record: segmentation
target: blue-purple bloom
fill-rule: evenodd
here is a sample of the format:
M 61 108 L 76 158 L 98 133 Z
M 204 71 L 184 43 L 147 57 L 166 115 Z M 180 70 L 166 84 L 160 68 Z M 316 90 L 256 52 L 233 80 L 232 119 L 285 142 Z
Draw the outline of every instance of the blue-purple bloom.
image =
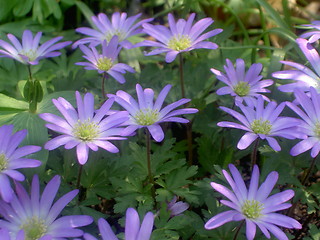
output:
M 297 89 L 293 92 L 299 105 L 300 104 L 304 111 L 303 111 L 296 105 L 292 103 L 288 102 L 287 105 L 297 114 L 301 117 L 303 121 L 299 124 L 300 131 L 304 132 L 308 137 L 297 144 L 291 149 L 290 154 L 294 156 L 298 155 L 302 153 L 311 149 L 311 155 L 314 159 L 319 153 L 320 149 L 320 95 L 315 89 L 311 87 L 310 92 L 311 97 L 310 97 L 300 89 Z
M 181 201 L 178 201 L 177 203 L 178 198 L 177 196 L 173 196 L 175 197 L 168 203 L 167 208 L 167 209 L 170 213 L 170 215 L 171 217 L 179 215 L 185 211 L 189 208 L 189 204 L 185 202 Z
M 165 60 L 169 63 L 173 61 L 179 53 L 201 48 L 210 49 L 214 49 L 218 48 L 218 45 L 212 42 L 208 41 L 203 41 L 218 34 L 222 32 L 222 29 L 218 29 L 212 30 L 204 34 L 202 34 L 214 21 L 210 18 L 206 18 L 202 19 L 197 22 L 192 26 L 193 22 L 195 18 L 195 13 L 193 13 L 189 16 L 188 20 L 180 19 L 176 22 L 172 14 L 170 12 L 168 15 L 168 20 L 170 29 L 164 26 L 160 25 L 153 25 L 146 23 L 143 24 L 144 32 L 155 38 L 158 42 L 154 41 L 146 40 L 137 45 L 140 46 L 145 46 L 158 47 L 145 55 L 147 56 L 154 55 L 163 53 L 167 53 Z
M 67 204 L 77 195 L 78 190 L 74 190 L 64 195 L 54 203 L 54 199 L 58 191 L 60 184 L 60 176 L 55 176 L 49 181 L 41 195 L 40 194 L 40 188 L 39 179 L 36 174 L 33 178 L 30 193 L 30 197 L 29 195 L 22 185 L 16 182 L 16 194 L 13 195 L 13 199 L 9 204 L 1 200 L 0 201 L 0 215 L 3 217 L 0 221 L 0 227 L 8 230 L 12 239 L 14 239 L 23 232 L 26 238 L 25 239 L 57 240 L 58 239 L 65 240 L 70 237 L 79 237 L 83 235 L 83 231 L 75 228 L 85 226 L 93 222 L 92 217 L 83 215 L 75 215 L 58 217 Z
M 118 36 L 120 45 L 126 48 L 130 48 L 133 47 L 132 43 L 126 39 L 130 37 L 138 34 L 142 32 L 142 28 L 139 28 L 142 24 L 154 20 L 151 18 L 142 20 L 137 22 L 141 15 L 142 14 L 138 14 L 127 18 L 127 13 L 122 13 L 116 12 L 112 14 L 111 21 L 107 17 L 104 13 L 100 13 L 96 16 L 93 16 L 92 19 L 96 29 L 85 27 L 77 28 L 76 32 L 86 35 L 91 36 L 79 40 L 74 43 L 72 47 L 76 47 L 81 44 L 85 44 L 89 43 L 94 46 L 101 44 L 105 39 L 108 43 L 114 35 Z
M 135 72 L 133 68 L 123 63 L 116 63 L 121 47 L 118 47 L 118 37 L 114 36 L 108 44 L 103 40 L 102 47 L 102 53 L 100 54 L 94 46 L 89 48 L 84 45 L 80 45 L 80 48 L 85 55 L 83 57 L 90 62 L 78 62 L 75 64 L 85 66 L 85 70 L 97 70 L 99 74 L 106 73 L 110 75 L 114 78 L 120 83 L 122 84 L 126 81 L 123 75 L 126 71 L 132 72 L 131 73 Z
M 28 168 L 32 168 L 37 167 L 41 165 L 41 161 L 33 159 L 25 158 L 24 157 L 30 154 L 40 151 L 41 147 L 32 145 L 24 146 L 17 148 L 19 144 L 23 141 L 27 134 L 27 130 L 22 130 L 17 132 L 12 135 L 14 125 L 4 125 L 0 127 L 0 189 L 0 193 L 3 200 L 7 202 L 11 201 L 13 196 L 13 191 L 10 182 L 9 177 L 17 181 L 24 181 L 25 178 L 23 174 L 15 169 Z
M 57 109 L 58 109 L 65 119 L 50 113 L 38 114 L 42 119 L 50 123 L 45 126 L 54 131 L 63 134 L 50 140 L 45 145 L 45 149 L 52 150 L 64 144 L 66 149 L 71 149 L 76 147 L 78 161 L 82 165 L 86 163 L 88 159 L 89 149 L 97 151 L 99 147 L 104 149 L 110 152 L 115 153 L 120 150 L 108 140 L 123 140 L 124 138 L 119 136 L 123 129 L 117 127 L 128 119 L 128 113 L 124 111 L 118 112 L 106 117 L 105 116 L 110 109 L 115 99 L 108 99 L 99 109 L 95 111 L 94 106 L 94 96 L 90 93 L 86 93 L 83 100 L 79 92 L 76 92 L 77 112 L 74 108 L 68 101 L 61 97 L 52 100 Z
M 147 212 L 142 222 L 141 227 L 138 212 L 132 208 L 128 208 L 126 212 L 125 235 L 125 240 L 149 240 L 152 232 L 154 219 L 154 216 L 152 212 Z M 107 221 L 101 218 L 98 221 L 98 225 L 102 239 L 103 240 L 118 240 Z M 87 240 L 98 240 L 89 234 L 84 234 L 84 239 Z
M 311 43 L 313 43 L 320 39 L 320 22 L 319 20 L 317 21 L 312 21 L 311 24 L 306 24 L 302 25 L 302 26 L 310 28 L 315 28 L 316 30 L 309 31 L 299 36 L 302 38 L 306 38 Z
M 252 64 L 249 68 L 247 72 L 245 72 L 245 63 L 243 59 L 237 59 L 235 68 L 232 63 L 229 59 L 225 59 L 227 64 L 224 67 L 226 73 L 222 73 L 222 72 L 211 67 L 211 71 L 216 75 L 217 79 L 228 85 L 217 90 L 217 95 L 224 95 L 229 94 L 234 97 L 236 101 L 242 102 L 243 100 L 249 105 L 253 105 L 252 102 L 257 96 L 262 96 L 265 100 L 270 101 L 267 97 L 259 93 L 271 92 L 264 88 L 273 84 L 273 81 L 269 79 L 265 80 L 260 80 L 264 77 L 260 74 L 263 67 L 261 63 Z
M 62 54 L 58 51 L 56 51 L 65 47 L 71 43 L 71 41 L 56 43 L 64 37 L 56 37 L 52 39 L 47 41 L 40 46 L 39 45 L 42 34 L 42 32 L 37 33 L 34 38 L 30 30 L 24 30 L 22 38 L 22 45 L 19 41 L 15 36 L 11 34 L 7 34 L 8 39 L 11 41 L 12 45 L 0 39 L 0 53 L 0 57 L 8 57 L 16 60 L 24 64 L 37 65 L 40 59 L 47 58 L 56 57 Z
M 277 103 L 273 101 L 269 102 L 265 108 L 264 105 L 264 99 L 260 96 L 259 96 L 256 103 L 252 106 L 245 106 L 241 103 L 238 103 L 238 106 L 241 110 L 243 114 L 241 114 L 236 111 L 229 108 L 223 107 L 219 107 L 224 111 L 230 114 L 236 119 L 241 122 L 241 124 L 237 123 L 224 121 L 217 124 L 218 126 L 223 127 L 227 127 L 240 129 L 246 131 L 240 140 L 237 145 L 238 149 L 246 149 L 251 143 L 257 139 L 266 139 L 269 145 L 276 151 L 280 151 L 281 148 L 277 141 L 274 137 L 283 137 L 288 139 L 303 138 L 306 136 L 303 133 L 299 132 L 296 127 L 300 124 L 301 120 L 289 117 L 279 117 L 279 116 L 286 105 L 284 101 L 277 106 Z
M 122 135 L 127 136 L 131 134 L 135 131 L 140 128 L 147 127 L 151 135 L 157 142 L 161 142 L 164 138 L 164 133 L 162 129 L 159 124 L 163 122 L 169 122 L 188 123 L 189 120 L 179 117 L 176 115 L 188 114 L 192 114 L 198 112 L 198 110 L 194 108 L 187 108 L 176 110 L 174 109 L 189 102 L 191 99 L 181 99 L 161 109 L 165 99 L 167 95 L 171 88 L 171 85 L 166 85 L 159 94 L 157 100 L 153 104 L 154 96 L 154 91 L 149 88 L 143 90 L 140 84 L 136 84 L 136 89 L 138 100 L 138 102 L 129 94 L 121 90 L 117 91 L 116 95 L 112 94 L 108 94 L 108 98 L 114 98 L 116 102 L 129 112 L 130 119 L 122 125 L 129 125 L 123 130 Z
M 309 91 L 310 87 L 315 87 L 319 92 L 320 86 L 320 59 L 319 55 L 317 51 L 306 39 L 298 38 L 296 41 L 304 55 L 310 63 L 314 70 L 314 71 L 305 66 L 301 64 L 288 61 L 280 61 L 280 62 L 296 69 L 278 71 L 273 73 L 272 76 L 276 78 L 283 79 L 294 80 L 295 82 L 279 86 L 279 90 L 283 92 L 293 92 L 295 88 L 299 88 L 303 91 Z
M 215 182 L 211 182 L 211 186 L 217 191 L 226 197 L 229 200 L 221 200 L 220 203 L 233 209 L 218 214 L 213 217 L 205 224 L 205 228 L 209 230 L 219 227 L 224 224 L 231 221 L 239 221 L 244 220 L 246 223 L 246 236 L 248 240 L 254 239 L 256 232 L 256 226 L 258 226 L 262 232 L 269 240 L 270 236 L 270 231 L 277 239 L 284 240 L 288 239 L 286 235 L 277 225 L 281 227 L 301 229 L 301 224 L 293 218 L 275 212 L 289 208 L 291 204 L 285 202 L 291 199 L 294 195 L 294 190 L 287 190 L 280 192 L 268 197 L 276 183 L 278 179 L 278 174 L 275 170 L 269 174 L 264 182 L 259 187 L 259 169 L 256 164 L 253 169 L 249 188 L 248 190 L 239 172 L 233 164 L 229 164 L 229 168 L 232 176 L 225 170 L 222 171 L 225 178 L 231 187 L 232 191 L 224 186 Z

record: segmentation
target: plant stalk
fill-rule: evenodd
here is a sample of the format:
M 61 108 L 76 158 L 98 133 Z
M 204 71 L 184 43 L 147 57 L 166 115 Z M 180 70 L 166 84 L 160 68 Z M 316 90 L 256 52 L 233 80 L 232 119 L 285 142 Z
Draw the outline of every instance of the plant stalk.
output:
M 102 89 L 102 99 L 104 100 L 106 99 L 105 86 L 105 80 L 107 80 L 108 76 L 106 72 L 104 72 L 102 76 L 101 91 Z
M 155 187 L 154 178 L 152 173 L 151 164 L 151 137 L 148 129 L 146 129 L 146 149 L 147 163 L 148 175 L 149 179 L 149 183 L 152 185 L 151 190 L 152 197 L 154 201 L 154 204 L 156 204 L 155 193 Z
M 253 168 L 256 163 L 257 165 L 257 153 L 259 142 L 260 139 L 258 137 L 255 141 L 254 146 L 254 148 L 251 154 L 251 171 L 253 171 Z
M 237 228 L 235 235 L 234 234 L 233 240 L 236 240 L 239 234 L 240 230 L 243 225 L 245 221 L 246 220 L 242 220 L 242 221 L 238 227 Z

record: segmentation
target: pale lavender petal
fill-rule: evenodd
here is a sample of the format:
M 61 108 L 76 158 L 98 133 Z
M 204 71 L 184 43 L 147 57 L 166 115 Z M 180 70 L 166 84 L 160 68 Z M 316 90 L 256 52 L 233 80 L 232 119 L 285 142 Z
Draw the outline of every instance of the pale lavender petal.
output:
M 230 211 L 227 211 L 220 213 L 216 215 L 206 222 L 205 226 L 204 224 L 205 229 L 210 230 L 219 227 L 228 222 L 233 221 L 233 217 L 237 214 L 238 214 L 238 212 L 233 210 L 228 210 Z

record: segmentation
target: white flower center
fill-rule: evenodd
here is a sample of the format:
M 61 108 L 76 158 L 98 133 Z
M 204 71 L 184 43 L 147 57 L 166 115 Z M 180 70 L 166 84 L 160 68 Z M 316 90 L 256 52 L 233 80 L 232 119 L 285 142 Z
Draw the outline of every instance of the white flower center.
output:
M 257 219 L 261 217 L 262 216 L 261 212 L 264 208 L 264 205 L 258 201 L 254 200 L 246 200 L 242 206 L 242 208 L 241 210 L 243 215 L 250 219 Z
M 187 35 L 174 35 L 169 41 L 167 45 L 168 47 L 169 48 L 177 51 L 181 51 L 186 49 L 190 47 L 191 47 L 192 42 L 189 36 Z
M 234 91 L 237 95 L 241 97 L 246 96 L 247 96 L 250 91 L 250 86 L 247 82 L 241 81 L 235 86 L 233 87 Z
M 1 172 L 7 168 L 8 163 L 8 159 L 7 159 L 5 154 L 3 153 L 1 154 L 0 155 L 0 172 Z
M 260 119 L 255 119 L 251 124 L 251 129 L 254 133 L 258 134 L 262 134 L 266 135 L 270 134 L 272 127 L 270 121 L 266 120 L 264 121 Z
M 107 72 L 113 65 L 113 62 L 111 58 L 104 57 L 100 57 L 98 60 L 96 65 L 99 70 Z
M 159 111 L 148 108 L 146 109 L 142 109 L 135 114 L 134 118 L 136 122 L 138 125 L 147 126 L 151 125 L 158 121 L 159 119 L 160 114 Z
M 320 122 L 316 122 L 314 126 L 314 135 L 319 138 L 320 138 Z
M 33 218 L 27 219 L 27 221 L 20 226 L 20 229 L 23 229 L 25 234 L 25 240 L 37 240 L 45 235 L 47 230 L 47 225 L 46 225 L 44 220 L 40 218 L 35 217 L 31 217 Z
M 90 142 L 97 138 L 99 134 L 99 126 L 95 123 L 90 121 L 92 120 L 89 119 L 81 123 L 80 119 L 74 126 L 73 133 L 74 136 L 84 142 Z
M 37 51 L 31 49 L 28 51 L 22 50 L 20 54 L 25 56 L 28 57 L 29 61 L 34 61 L 38 56 Z

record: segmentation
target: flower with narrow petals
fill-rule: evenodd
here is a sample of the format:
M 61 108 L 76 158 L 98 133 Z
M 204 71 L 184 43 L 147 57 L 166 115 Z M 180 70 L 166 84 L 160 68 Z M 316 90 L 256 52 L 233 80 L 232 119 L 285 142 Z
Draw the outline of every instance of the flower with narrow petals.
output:
M 0 221 L 0 228 L 4 228 L 8 230 L 13 239 L 23 231 L 25 236 L 25 240 L 36 240 L 40 239 L 47 240 L 65 240 L 70 237 L 79 237 L 83 235 L 83 231 L 75 228 L 85 226 L 93 222 L 92 217 L 83 215 L 63 216 L 59 218 L 58 217 L 67 204 L 78 194 L 78 190 L 74 190 L 64 195 L 54 203 L 54 199 L 58 191 L 60 184 L 60 177 L 56 176 L 51 179 L 46 186 L 41 196 L 40 193 L 40 188 L 39 179 L 36 174 L 33 178 L 30 193 L 30 197 L 22 185 L 16 182 L 16 194 L 14 194 L 11 202 L 7 203 L 0 200 L 0 215 L 3 217 Z
M 145 216 L 140 227 L 140 223 L 139 216 L 136 210 L 132 208 L 128 208 L 126 212 L 125 235 L 125 240 L 149 240 L 152 232 L 154 219 L 154 216 L 152 212 L 148 212 Z M 118 240 L 107 221 L 101 218 L 98 220 L 98 224 L 102 240 Z M 84 234 L 84 239 L 87 240 L 98 240 L 92 236 L 88 234 Z
M 264 77 L 260 74 L 262 70 L 262 64 L 256 63 L 251 65 L 247 72 L 245 72 L 245 63 L 243 59 L 236 59 L 236 67 L 234 67 L 231 61 L 227 58 L 226 63 L 228 63 L 224 67 L 226 74 L 225 74 L 218 70 L 211 68 L 211 71 L 216 75 L 217 79 L 228 85 L 217 90 L 217 95 L 224 95 L 229 94 L 234 97 L 236 101 L 242 102 L 244 100 L 247 104 L 252 105 L 252 100 L 258 96 L 262 96 L 265 100 L 270 101 L 267 97 L 259 93 L 266 92 L 271 92 L 264 88 L 273 84 L 273 80 L 260 80 Z
M 17 148 L 19 144 L 23 141 L 27 134 L 27 130 L 22 130 L 17 132 L 12 135 L 14 125 L 4 125 L 0 127 L 0 189 L 0 193 L 4 201 L 8 202 L 12 200 L 13 192 L 9 179 L 11 178 L 17 181 L 24 181 L 25 178 L 23 174 L 15 169 L 28 168 L 32 168 L 37 167 L 41 165 L 41 161 L 33 159 L 23 158 L 27 155 L 40 151 L 41 147 L 37 146 L 30 145 Z
M 152 136 L 157 142 L 161 142 L 164 137 L 164 133 L 162 129 L 159 124 L 163 122 L 171 122 L 188 123 L 189 120 L 179 117 L 175 116 L 185 114 L 190 114 L 198 112 L 198 110 L 194 108 L 187 108 L 176 110 L 174 109 L 184 104 L 188 103 L 191 99 L 182 99 L 167 106 L 161 109 L 165 99 L 167 95 L 171 88 L 171 85 L 165 86 L 160 93 L 155 103 L 153 103 L 154 95 L 154 91 L 149 88 L 143 90 L 140 84 L 136 84 L 136 89 L 138 100 L 138 102 L 129 94 L 121 90 L 117 91 L 116 95 L 112 94 L 108 94 L 108 98 L 114 98 L 116 102 L 128 111 L 131 118 L 123 124 L 130 126 L 126 127 L 122 133 L 122 135 L 127 136 L 131 134 L 135 131 L 140 128 L 147 127 L 147 128 Z
M 24 30 L 22 38 L 22 45 L 19 41 L 14 35 L 10 34 L 7 35 L 8 39 L 11 41 L 12 45 L 0 39 L 0 53 L 0 57 L 8 57 L 16 60 L 24 64 L 38 65 L 39 60 L 45 58 L 56 57 L 62 54 L 57 51 L 65 47 L 71 43 L 71 41 L 56 43 L 64 37 L 56 37 L 44 43 L 40 46 L 39 45 L 42 34 L 42 32 L 37 33 L 34 38 L 30 30 Z
M 237 145 L 238 149 L 246 149 L 251 143 L 257 139 L 266 139 L 269 145 L 276 151 L 280 151 L 282 149 L 275 138 L 276 136 L 283 137 L 288 139 L 303 138 L 306 136 L 295 128 L 301 123 L 301 120 L 289 117 L 279 117 L 286 104 L 283 102 L 277 106 L 276 102 L 269 102 L 265 108 L 264 105 L 264 99 L 260 96 L 259 96 L 256 103 L 252 106 L 244 106 L 242 103 L 238 103 L 238 107 L 240 108 L 244 115 L 241 114 L 234 110 L 224 107 L 219 108 L 228 113 L 241 122 L 242 124 L 231 122 L 225 122 L 227 121 L 219 122 L 217 125 L 221 127 L 226 127 L 235 128 L 247 131 L 243 137 L 240 140 Z
M 280 61 L 280 62 L 296 69 L 278 71 L 273 73 L 272 76 L 279 79 L 284 79 L 293 80 L 297 82 L 282 85 L 278 87 L 280 91 L 285 92 L 293 92 L 296 87 L 304 91 L 309 91 L 310 87 L 315 87 L 319 93 L 320 89 L 320 59 L 319 55 L 317 51 L 306 39 L 298 38 L 296 41 L 304 55 L 310 63 L 314 70 L 314 71 L 305 66 L 301 64 L 288 61 Z
M 85 70 L 97 70 L 99 74 L 106 73 L 110 75 L 114 78 L 120 83 L 122 84 L 126 81 L 123 75 L 126 71 L 132 72 L 131 73 L 135 72 L 133 68 L 123 63 L 116 63 L 117 58 L 120 51 L 122 47 L 118 47 L 118 37 L 114 36 L 108 44 L 103 40 L 102 47 L 102 53 L 100 55 L 95 47 L 91 47 L 89 48 L 84 45 L 80 45 L 80 48 L 85 55 L 83 57 L 90 62 L 79 62 L 75 64 L 85 66 Z
M 310 97 L 300 89 L 295 89 L 294 93 L 296 100 L 301 106 L 304 109 L 302 110 L 296 105 L 292 103 L 288 102 L 287 104 L 294 112 L 300 116 L 303 121 L 299 126 L 302 132 L 304 132 L 308 137 L 297 144 L 291 149 L 290 154 L 296 156 L 302 153 L 311 149 L 311 155 L 314 159 L 319 153 L 320 149 L 320 105 L 320 95 L 315 89 L 311 87 L 310 90 Z
M 310 23 L 312 24 L 306 24 L 302 25 L 302 26 L 310 28 L 315 28 L 316 30 L 309 31 L 299 36 L 302 38 L 306 38 L 311 43 L 313 43 L 320 39 L 320 21 L 314 21 Z
M 133 47 L 132 43 L 126 39 L 130 37 L 138 34 L 142 32 L 142 28 L 139 28 L 142 24 L 154 20 L 151 18 L 142 20 L 137 22 L 137 21 L 142 14 L 138 14 L 127 18 L 127 13 L 123 13 L 115 12 L 112 16 L 110 21 L 107 16 L 103 13 L 99 13 L 97 16 L 93 16 L 92 19 L 96 29 L 92 29 L 87 27 L 76 28 L 76 32 L 86 35 L 91 36 L 79 40 L 74 43 L 72 47 L 76 47 L 81 44 L 85 44 L 89 43 L 94 46 L 101 44 L 105 39 L 108 43 L 112 38 L 114 36 L 118 36 L 120 45 L 126 48 L 130 48 Z
M 50 113 L 38 114 L 42 119 L 48 122 L 45 127 L 63 134 L 50 140 L 45 145 L 45 149 L 52 150 L 60 146 L 65 145 L 66 150 L 76 147 L 77 157 L 80 164 L 82 165 L 86 163 L 88 158 L 89 150 L 97 151 L 99 146 L 100 147 L 110 152 L 115 153 L 120 150 L 108 140 L 121 140 L 126 139 L 118 136 L 123 129 L 117 127 L 128 119 L 128 113 L 124 111 L 118 112 L 106 117 L 106 114 L 109 110 L 114 102 L 113 98 L 108 100 L 95 112 L 94 105 L 94 96 L 90 93 L 85 94 L 83 101 L 79 92 L 76 92 L 77 112 L 71 104 L 62 97 L 52 100 L 57 109 L 58 109 L 65 119 Z
M 136 45 L 141 46 L 145 46 L 158 47 L 150 52 L 146 54 L 146 56 L 155 55 L 162 53 L 167 53 L 165 60 L 169 63 L 173 61 L 179 53 L 183 52 L 187 52 L 192 50 L 201 48 L 210 49 L 214 49 L 218 48 L 218 45 L 209 41 L 203 41 L 218 34 L 222 32 L 222 29 L 216 29 L 208 32 L 204 34 L 202 34 L 214 21 L 210 18 L 206 18 L 202 19 L 197 22 L 192 26 L 192 24 L 195 18 L 195 13 L 192 13 L 189 17 L 187 21 L 180 19 L 176 22 L 172 14 L 170 12 L 168 15 L 168 20 L 170 29 L 164 26 L 160 25 L 153 25 L 146 23 L 143 24 L 144 32 L 148 34 L 160 42 L 146 40 Z
M 280 192 L 268 197 L 276 183 L 278 179 L 278 173 L 274 171 L 269 174 L 264 182 L 259 187 L 259 169 L 255 164 L 252 174 L 249 188 L 248 190 L 239 172 L 233 164 L 229 164 L 229 168 L 232 176 L 225 170 L 222 171 L 225 178 L 231 187 L 232 191 L 224 186 L 215 182 L 211 182 L 211 186 L 217 191 L 226 197 L 229 200 L 222 200 L 219 202 L 233 209 L 218 214 L 205 223 L 205 228 L 209 230 L 216 228 L 230 221 L 240 221 L 242 220 L 246 222 L 246 236 L 248 240 L 254 239 L 256 232 L 256 227 L 258 226 L 262 232 L 269 240 L 270 236 L 270 232 L 277 238 L 281 240 L 286 240 L 288 239 L 286 235 L 278 226 L 286 228 L 292 228 L 301 229 L 301 224 L 292 218 L 275 212 L 291 207 L 291 204 L 285 202 L 291 199 L 294 195 L 294 190 L 287 190 Z

